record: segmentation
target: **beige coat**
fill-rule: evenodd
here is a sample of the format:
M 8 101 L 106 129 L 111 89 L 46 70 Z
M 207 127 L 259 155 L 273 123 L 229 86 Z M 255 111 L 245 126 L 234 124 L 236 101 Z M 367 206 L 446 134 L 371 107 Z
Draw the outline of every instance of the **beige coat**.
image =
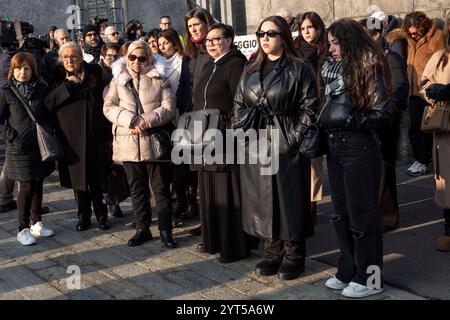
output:
M 148 135 L 145 133 L 137 135 L 131 134 L 131 125 L 137 116 L 137 107 L 133 93 L 129 86 L 128 82 L 133 78 L 133 83 L 138 92 L 144 111 L 140 116 L 144 119 L 146 128 L 153 128 L 164 125 L 172 121 L 176 116 L 175 100 L 171 92 L 170 85 L 168 81 L 160 79 L 156 69 L 152 68 L 147 74 L 138 75 L 126 67 L 118 77 L 111 81 L 110 87 L 104 103 L 103 112 L 107 119 L 113 124 L 112 129 L 114 138 L 113 143 L 113 160 L 119 162 L 126 161 L 137 162 L 154 160 Z
M 437 29 L 436 25 L 435 22 L 424 37 L 420 38 L 417 42 L 410 37 L 407 37 L 408 43 L 408 50 L 407 67 L 408 79 L 410 86 L 410 96 L 419 96 L 420 86 L 420 82 L 425 66 L 431 57 L 435 52 L 444 48 L 445 44 L 444 38 L 441 30 Z
M 433 141 L 433 163 L 436 174 L 435 175 L 435 184 L 436 188 L 435 199 L 436 204 L 443 208 L 450 208 L 450 133 L 435 133 Z M 426 98 L 425 90 L 428 86 L 435 83 L 444 84 L 450 84 L 450 53 L 449 56 L 449 61 L 444 69 L 441 64 L 438 70 L 436 68 L 443 51 L 441 50 L 433 55 L 426 66 L 423 73 L 422 81 L 423 87 L 421 92 L 425 98 L 431 103 L 431 101 Z

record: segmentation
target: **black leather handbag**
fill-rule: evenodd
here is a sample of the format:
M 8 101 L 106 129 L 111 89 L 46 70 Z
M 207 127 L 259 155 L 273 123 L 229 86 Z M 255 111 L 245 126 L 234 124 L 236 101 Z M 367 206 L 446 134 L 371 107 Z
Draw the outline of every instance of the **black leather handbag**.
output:
M 304 130 L 302 140 L 299 147 L 299 152 L 304 156 L 310 159 L 316 158 L 325 155 L 327 151 L 326 134 L 325 129 L 323 125 L 320 120 L 324 112 L 328 107 L 331 102 L 328 98 L 324 106 L 318 116 L 315 122 L 312 123 Z
M 38 144 L 41 157 L 41 161 L 50 162 L 61 159 L 64 155 L 64 149 L 58 137 L 55 129 L 50 127 L 39 124 L 32 111 L 30 107 L 18 90 L 13 86 L 10 87 L 24 107 L 27 112 L 35 125 Z
M 164 125 L 153 128 L 146 129 L 145 133 L 148 135 L 150 142 L 150 146 L 153 157 L 152 161 L 170 161 L 172 146 L 171 135 L 175 127 L 170 123 Z M 134 86 L 132 80 L 131 80 L 129 84 L 135 98 L 136 104 L 137 104 L 138 114 L 144 113 L 144 110 L 140 100 L 138 92 Z
M 184 148 L 199 149 L 203 149 L 215 141 L 215 135 L 205 135 L 207 130 L 214 129 L 216 134 L 220 134 L 224 137 L 226 126 L 226 117 L 219 109 L 204 109 L 185 113 L 180 116 L 177 125 L 177 129 L 184 134 L 173 142 L 175 146 L 180 146 Z

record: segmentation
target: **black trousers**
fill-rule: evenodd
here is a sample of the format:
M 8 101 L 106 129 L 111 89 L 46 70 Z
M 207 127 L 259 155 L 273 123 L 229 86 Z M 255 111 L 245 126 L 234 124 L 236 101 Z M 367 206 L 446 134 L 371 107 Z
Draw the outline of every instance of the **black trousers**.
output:
M 19 232 L 26 228 L 30 228 L 30 217 L 32 224 L 41 221 L 41 212 L 43 192 L 43 181 L 19 181 L 19 190 L 17 200 L 17 205 L 19 228 Z
M 353 281 L 363 285 L 367 285 L 367 280 L 371 274 L 367 273 L 368 267 L 374 265 L 382 269 L 383 259 L 383 252 L 382 231 L 378 198 L 380 187 L 380 168 L 381 164 L 380 145 L 376 136 L 369 132 L 360 132 L 346 131 L 327 134 L 329 151 L 327 158 L 329 181 L 332 200 L 334 208 L 332 219 L 336 232 L 341 254 L 338 261 L 338 271 L 336 276 L 339 280 L 347 283 Z
M 381 217 L 382 225 L 386 227 L 394 227 L 398 226 L 399 222 L 399 210 L 397 193 L 396 180 L 396 160 L 386 161 L 383 160 L 382 163 L 380 191 L 379 200 L 381 213 Z
M 136 227 L 138 229 L 148 229 L 151 221 L 152 212 L 149 199 L 150 192 L 149 183 L 155 200 L 155 208 L 158 218 L 158 230 L 172 232 L 172 209 L 170 189 L 170 163 L 132 162 L 124 162 L 124 166 L 130 190 Z
M 419 97 L 411 96 L 409 102 L 409 109 L 410 123 L 409 134 L 410 142 L 412 147 L 414 159 L 424 164 L 428 165 L 431 161 L 432 154 L 433 136 L 430 134 L 423 133 L 420 129 L 423 114 L 426 104 L 424 100 Z
M 4 173 L 4 167 L 0 175 L 0 205 L 7 205 L 11 202 L 13 201 L 14 196 L 13 194 L 15 181 L 14 180 L 10 180 Z
M 295 241 L 273 240 L 264 240 L 264 258 L 271 261 L 278 261 L 284 264 L 290 264 L 301 265 L 305 263 L 306 247 L 305 240 L 301 241 Z
M 78 217 L 86 220 L 90 219 L 92 214 L 91 203 L 92 203 L 94 210 L 95 215 L 98 221 L 102 219 L 107 219 L 107 207 L 103 200 L 103 193 L 101 189 L 95 188 L 91 188 L 89 191 L 74 190 L 75 198 L 77 203 L 78 213 Z

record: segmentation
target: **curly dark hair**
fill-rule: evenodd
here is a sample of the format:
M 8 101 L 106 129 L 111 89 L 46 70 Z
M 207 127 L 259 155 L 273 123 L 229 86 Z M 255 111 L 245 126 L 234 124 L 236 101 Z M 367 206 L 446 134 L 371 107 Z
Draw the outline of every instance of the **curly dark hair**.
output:
M 411 13 L 407 15 L 406 16 L 404 20 L 403 27 L 404 32 L 409 36 L 409 28 L 411 27 L 415 27 L 422 35 L 422 36 L 428 33 L 428 32 L 431 28 L 433 24 L 432 20 L 423 12 L 419 11 L 416 11 Z
M 374 42 L 360 24 L 356 21 L 349 19 L 340 19 L 329 26 L 328 31 L 333 37 L 339 41 L 342 57 L 342 61 L 344 74 L 349 75 L 353 85 L 352 92 L 353 102 L 356 107 L 365 109 L 371 106 L 371 101 L 372 97 L 368 89 L 375 79 L 382 77 L 385 82 L 389 92 L 391 91 L 391 76 L 389 66 L 385 55 L 381 48 Z

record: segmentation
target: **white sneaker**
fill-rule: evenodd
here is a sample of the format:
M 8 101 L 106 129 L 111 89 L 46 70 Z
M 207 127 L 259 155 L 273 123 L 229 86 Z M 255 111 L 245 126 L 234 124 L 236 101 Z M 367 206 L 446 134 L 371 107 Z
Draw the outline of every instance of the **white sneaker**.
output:
M 414 170 L 415 171 L 417 166 L 421 163 L 419 161 L 415 161 L 407 170 L 407 173 L 409 173 L 409 172 Z
M 412 170 L 407 173 L 411 176 L 418 176 L 423 175 L 427 173 L 427 167 L 426 165 L 419 162 L 419 164 Z
M 53 230 L 46 228 L 43 226 L 42 222 L 38 222 L 33 225 L 32 226 L 30 229 L 31 234 L 35 237 L 49 237 L 54 235 L 55 234 Z
M 17 234 L 17 239 L 22 245 L 27 246 L 35 244 L 37 242 L 35 238 L 33 236 L 28 228 L 26 228 Z
M 378 294 L 383 292 L 384 290 L 383 288 L 379 289 L 371 289 L 366 286 L 359 284 L 355 282 L 350 282 L 347 287 L 343 288 L 342 295 L 346 297 L 353 298 L 362 298 Z
M 334 276 L 333 276 L 326 281 L 325 286 L 331 289 L 336 290 L 341 290 L 347 287 L 348 285 L 348 284 L 339 280 Z

